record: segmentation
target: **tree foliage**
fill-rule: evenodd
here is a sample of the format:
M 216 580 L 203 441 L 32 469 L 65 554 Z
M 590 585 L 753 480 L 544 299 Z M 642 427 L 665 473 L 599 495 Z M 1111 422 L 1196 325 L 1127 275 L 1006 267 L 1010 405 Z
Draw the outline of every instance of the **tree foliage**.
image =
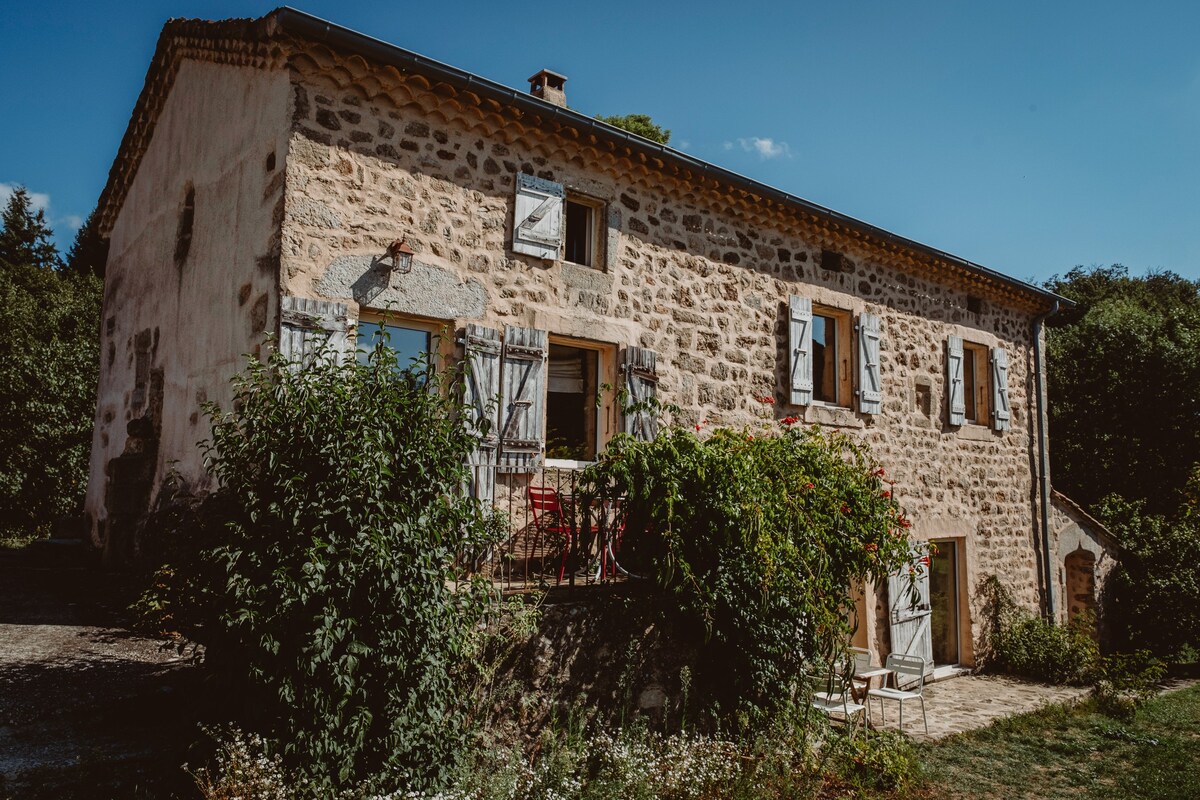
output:
M 1123 266 L 1077 268 L 1048 282 L 1047 287 L 1079 303 L 1048 321 L 1049 411 L 1053 444 L 1051 454 L 1055 486 L 1085 505 L 1093 505 L 1113 492 L 1130 501 L 1143 501 L 1149 513 L 1170 514 L 1178 504 L 1190 469 L 1200 458 L 1200 284 L 1167 272 L 1132 278 Z
M 773 714 L 793 696 L 797 680 L 813 662 L 835 663 L 856 625 L 852 591 L 859 580 L 883 581 L 892 570 L 911 565 L 912 553 L 907 521 L 864 446 L 847 437 L 784 424 L 779 435 L 761 436 L 720 428 L 704 439 L 689 430 L 672 428 L 647 443 L 619 436 L 585 475 L 593 493 L 621 496 L 625 527 L 622 542 L 622 562 L 654 578 L 662 589 L 676 598 L 684 617 L 704 640 L 697 678 L 701 692 L 724 711 L 751 720 Z
M 482 586 L 455 581 L 455 554 L 489 545 L 495 526 L 476 501 L 463 497 L 467 459 L 477 435 L 462 424 L 453 401 L 455 374 L 430 375 L 428 364 L 397 371 L 394 356 L 381 342 L 365 365 L 322 358 L 302 369 L 275 354 L 267 365 L 251 359 L 247 370 L 236 378 L 233 411 L 210 409 L 213 437 L 206 443 L 207 463 L 220 488 L 193 518 L 198 555 L 167 568 L 171 610 L 183 631 L 206 646 L 210 667 L 228 678 L 288 763 L 322 796 L 353 786 L 429 788 L 448 777 L 467 739 L 461 702 L 467 694 L 455 679 L 460 658 L 488 603 Z
M 0 232 L 0 396 L 0 527 L 10 532 L 43 533 L 56 518 L 80 512 L 86 484 L 98 378 L 98 343 L 102 285 L 95 277 L 57 272 L 59 261 L 41 212 L 33 212 L 24 189 L 15 191 L 3 213 L 4 227 Z
M 671 136 L 671 131 L 656 124 L 649 115 L 641 114 L 628 114 L 630 115 L 597 116 L 598 120 L 630 132 L 642 137 L 661 144 L 668 144 Z
M 80 274 L 89 274 L 100 278 L 104 277 L 108 253 L 108 242 L 101 238 L 95 211 L 92 211 L 78 231 L 75 239 L 67 255 L 65 267 L 68 271 Z

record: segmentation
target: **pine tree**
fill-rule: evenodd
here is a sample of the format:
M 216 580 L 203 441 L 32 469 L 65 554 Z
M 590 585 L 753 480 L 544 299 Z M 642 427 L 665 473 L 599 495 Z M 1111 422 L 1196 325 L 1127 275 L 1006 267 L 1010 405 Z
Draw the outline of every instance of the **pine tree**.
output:
M 79 230 L 66 258 L 66 268 L 69 272 L 92 275 L 103 278 L 108 254 L 108 242 L 101 238 L 95 210 L 93 210 Z
M 25 264 L 45 269 L 61 268 L 62 263 L 52 239 L 53 233 L 45 218 L 44 211 L 40 209 L 34 210 L 27 189 L 19 186 L 13 192 L 0 218 L 3 226 L 0 230 L 0 261 L 13 265 Z

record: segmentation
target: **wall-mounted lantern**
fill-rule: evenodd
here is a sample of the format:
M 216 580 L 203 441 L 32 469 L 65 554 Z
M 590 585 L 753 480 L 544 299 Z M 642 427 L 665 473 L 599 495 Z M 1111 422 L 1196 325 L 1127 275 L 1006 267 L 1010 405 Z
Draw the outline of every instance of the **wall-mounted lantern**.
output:
M 411 272 L 414 252 L 407 244 L 404 239 L 400 239 L 391 243 L 386 250 L 386 258 L 391 258 L 391 265 L 388 271 L 402 274 L 407 274 Z M 386 261 L 382 262 L 386 265 Z

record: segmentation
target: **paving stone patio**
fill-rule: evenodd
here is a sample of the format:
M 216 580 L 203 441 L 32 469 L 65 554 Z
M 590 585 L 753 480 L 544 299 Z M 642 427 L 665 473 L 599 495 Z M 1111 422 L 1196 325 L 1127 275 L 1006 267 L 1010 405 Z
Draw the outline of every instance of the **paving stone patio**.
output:
M 919 702 L 905 702 L 903 731 L 919 740 L 931 740 L 986 726 L 996 719 L 1035 710 L 1041 706 L 1080 699 L 1090 692 L 1088 687 L 1050 686 L 1007 677 L 966 675 L 930 684 L 925 688 L 925 702 L 928 721 L 928 737 L 923 726 Z M 886 702 L 886 723 L 880 723 L 879 701 L 872 701 L 874 727 L 895 730 L 898 725 L 897 703 Z

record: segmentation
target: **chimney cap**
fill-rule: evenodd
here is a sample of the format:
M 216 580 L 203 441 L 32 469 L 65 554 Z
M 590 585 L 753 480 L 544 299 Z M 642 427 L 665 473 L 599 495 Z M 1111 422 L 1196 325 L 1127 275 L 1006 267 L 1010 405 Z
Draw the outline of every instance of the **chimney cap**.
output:
M 532 85 L 542 84 L 554 89 L 562 89 L 564 84 L 568 78 L 560 73 L 545 68 L 532 75 L 527 81 Z

